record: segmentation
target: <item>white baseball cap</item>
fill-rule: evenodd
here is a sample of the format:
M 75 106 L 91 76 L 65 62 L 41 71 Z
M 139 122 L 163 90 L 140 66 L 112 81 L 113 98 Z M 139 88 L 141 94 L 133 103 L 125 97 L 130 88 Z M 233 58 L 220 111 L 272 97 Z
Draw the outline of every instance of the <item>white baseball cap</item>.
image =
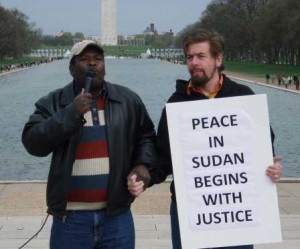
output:
M 69 62 L 76 56 L 80 54 L 88 47 L 93 47 L 97 48 L 100 52 L 102 54 L 104 54 L 104 49 L 96 42 L 92 40 L 82 40 L 82 41 L 75 43 L 72 48 L 70 54 L 69 58 Z

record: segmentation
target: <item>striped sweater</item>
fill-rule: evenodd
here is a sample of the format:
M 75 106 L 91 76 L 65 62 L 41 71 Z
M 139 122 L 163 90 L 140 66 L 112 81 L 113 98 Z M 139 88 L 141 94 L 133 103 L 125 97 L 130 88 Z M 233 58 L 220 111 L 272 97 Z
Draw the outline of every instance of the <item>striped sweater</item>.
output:
M 106 127 L 104 115 L 105 100 L 101 97 L 99 97 L 92 102 L 92 110 L 88 112 L 84 115 L 86 122 L 83 128 L 83 131 L 78 148 L 77 147 L 76 159 L 73 166 L 70 191 L 68 197 L 67 210 L 97 210 L 106 207 L 107 195 L 107 189 L 109 170 L 109 156 L 107 139 L 106 134 Z

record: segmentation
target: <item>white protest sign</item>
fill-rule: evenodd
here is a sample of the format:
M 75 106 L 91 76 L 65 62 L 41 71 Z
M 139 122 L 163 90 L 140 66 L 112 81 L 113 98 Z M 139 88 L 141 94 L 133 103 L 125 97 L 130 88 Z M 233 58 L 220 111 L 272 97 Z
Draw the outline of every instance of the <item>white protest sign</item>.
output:
M 273 160 L 268 111 L 266 95 L 252 95 L 247 96 L 194 101 L 166 104 L 167 115 L 174 177 L 182 245 L 182 249 L 196 249 L 200 248 L 280 242 L 282 240 L 276 188 L 275 184 L 265 175 L 266 167 L 273 164 Z

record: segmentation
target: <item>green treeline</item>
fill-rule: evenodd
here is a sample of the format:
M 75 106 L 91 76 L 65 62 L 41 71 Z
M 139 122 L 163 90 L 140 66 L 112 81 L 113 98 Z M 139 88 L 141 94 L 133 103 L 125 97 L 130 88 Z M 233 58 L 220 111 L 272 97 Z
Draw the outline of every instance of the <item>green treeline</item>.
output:
M 26 15 L 16 9 L 7 10 L 0 6 L 0 60 L 6 57 L 18 58 L 23 56 L 23 54 L 31 51 L 31 49 L 38 46 L 41 34 L 41 30 L 34 27 L 34 24 L 30 24 Z
M 188 26 L 180 32 L 176 44 L 179 45 L 185 33 L 191 29 L 200 28 L 206 28 L 218 32 L 224 37 L 225 43 L 225 52 L 226 60 L 236 61 L 257 62 L 271 64 L 292 65 L 290 66 L 300 65 L 300 0 L 213 0 L 207 7 L 198 21 L 193 24 Z
M 67 47 L 70 48 L 74 44 L 74 40 L 79 39 L 83 39 L 84 37 L 83 33 L 78 32 L 73 35 L 69 32 L 61 33 L 62 35 L 53 36 L 49 35 L 43 35 L 41 29 L 35 27 L 35 24 L 29 22 L 29 17 L 23 13 L 16 9 L 9 10 L 4 8 L 0 4 L 0 60 L 3 60 L 7 58 L 21 58 L 26 54 L 30 53 L 32 49 L 36 49 L 41 47 L 46 48 L 54 48 L 52 47 L 61 48 Z
M 199 15 L 199 20 L 183 29 L 174 37 L 158 35 L 145 37 L 146 45 L 149 48 L 168 48 L 170 47 L 181 48 L 182 37 L 191 29 L 204 28 L 220 33 L 224 38 L 225 42 L 225 56 L 227 61 L 251 62 L 277 65 L 296 66 L 300 65 L 300 0 L 212 0 L 203 13 Z M 42 30 L 35 27 L 35 24 L 29 22 L 28 17 L 16 9 L 7 10 L 0 6 L 0 60 L 7 58 L 19 58 L 36 48 L 66 48 L 70 48 L 75 40 L 79 40 L 84 38 L 83 34 L 78 32 L 73 35 L 68 32 L 64 32 L 63 35 L 55 36 L 43 35 Z M 111 50 L 121 50 L 116 52 L 128 55 L 136 55 L 137 46 L 125 47 L 120 45 L 115 48 L 108 48 L 107 53 L 112 52 Z

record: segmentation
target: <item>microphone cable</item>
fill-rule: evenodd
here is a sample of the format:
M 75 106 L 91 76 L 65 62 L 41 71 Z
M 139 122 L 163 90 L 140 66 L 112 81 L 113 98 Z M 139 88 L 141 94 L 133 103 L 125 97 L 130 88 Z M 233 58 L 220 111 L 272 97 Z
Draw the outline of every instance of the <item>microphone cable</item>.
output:
M 39 234 L 44 227 L 46 223 L 49 216 L 49 215 L 48 213 L 40 229 L 30 238 L 23 244 L 17 249 L 21 249 L 25 246 L 33 239 Z

